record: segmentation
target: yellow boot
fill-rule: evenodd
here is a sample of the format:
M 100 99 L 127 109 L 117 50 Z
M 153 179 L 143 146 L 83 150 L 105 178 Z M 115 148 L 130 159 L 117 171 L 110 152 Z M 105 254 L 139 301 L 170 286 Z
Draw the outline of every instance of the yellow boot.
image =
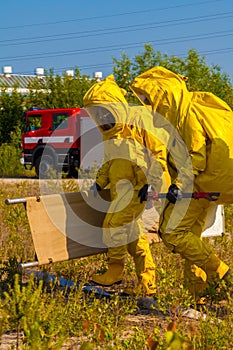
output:
M 199 300 L 200 296 L 204 294 L 208 287 L 207 279 L 207 275 L 206 272 L 196 265 L 186 260 L 185 262 L 184 269 L 184 283 L 185 287 L 189 290 L 190 294 L 194 297 L 194 300 Z
M 229 276 L 230 272 L 230 270 L 229 266 L 222 261 L 221 261 L 219 266 L 217 270 L 217 274 L 218 274 L 220 279 L 225 279 Z
M 141 296 L 139 297 L 145 296 L 149 297 L 149 296 L 153 297 L 156 293 L 155 276 L 155 271 L 153 270 L 149 270 L 149 269 L 140 273 L 140 276 L 138 273 L 138 283 L 136 287 L 132 288 L 133 287 L 127 288 L 125 289 L 124 293 L 128 295 Z
M 210 285 L 212 285 L 217 287 L 218 283 L 221 279 L 225 279 L 230 273 L 229 266 L 219 259 L 215 254 L 211 254 L 207 263 L 201 268 L 187 261 L 185 263 L 184 273 L 185 283 L 194 299 L 198 300 L 205 295 L 208 294 Z
M 150 268 L 149 268 L 142 272 L 140 272 L 139 279 L 138 277 L 139 281 L 138 288 L 140 288 L 143 294 L 146 295 L 152 295 L 156 294 L 156 289 L 155 274 L 155 270 Z
M 229 266 L 219 259 L 215 254 L 211 254 L 209 258 L 209 261 L 201 268 L 206 272 L 207 276 L 207 280 L 215 280 L 216 278 L 223 279 L 229 272 Z
M 147 295 L 151 295 L 156 294 L 156 283 L 155 266 L 147 237 L 144 233 L 139 238 L 139 239 L 129 244 L 129 251 L 134 260 L 136 272 L 138 280 L 138 285 L 135 291 L 136 294 Z
M 116 259 L 110 258 L 109 262 L 108 263 L 108 269 L 105 273 L 101 275 L 97 274 L 93 275 L 92 280 L 94 282 L 99 285 L 104 286 L 110 286 L 116 283 L 121 283 L 121 282 L 123 278 L 124 265 L 125 259 Z
M 228 265 L 226 264 L 221 260 L 216 255 L 212 253 L 209 258 L 208 262 L 206 264 L 202 266 L 200 270 L 204 270 L 207 278 L 203 280 L 203 284 L 202 285 L 197 283 L 193 286 L 195 291 L 195 295 L 197 299 L 210 295 L 218 288 L 221 279 L 227 280 L 228 276 L 229 274 L 230 276 L 230 269 Z

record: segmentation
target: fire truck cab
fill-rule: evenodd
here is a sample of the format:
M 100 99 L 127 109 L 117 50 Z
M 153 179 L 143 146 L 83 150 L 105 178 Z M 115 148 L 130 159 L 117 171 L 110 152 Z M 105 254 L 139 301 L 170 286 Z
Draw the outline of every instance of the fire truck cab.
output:
M 85 110 L 81 108 L 71 108 L 41 109 L 33 108 L 25 113 L 25 129 L 22 138 L 22 162 L 27 169 L 34 167 L 38 177 L 43 178 L 47 178 L 52 170 L 68 172 L 69 176 L 77 176 L 77 168 L 80 167 L 82 159 L 87 152 L 91 152 L 92 148 L 97 144 L 102 142 L 102 136 L 98 129 Z M 103 155 L 97 153 L 92 155 L 92 162 L 95 156 L 98 163 Z

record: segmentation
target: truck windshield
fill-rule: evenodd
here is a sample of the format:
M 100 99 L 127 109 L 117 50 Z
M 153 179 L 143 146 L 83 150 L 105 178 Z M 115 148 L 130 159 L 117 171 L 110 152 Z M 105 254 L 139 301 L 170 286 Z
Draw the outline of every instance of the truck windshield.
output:
M 63 129 L 68 127 L 68 114 L 66 113 L 57 113 L 53 115 L 53 125 L 52 129 L 54 130 L 58 128 L 59 129 Z
M 33 116 L 28 116 L 27 122 L 26 123 L 25 132 L 33 131 L 38 130 L 42 127 L 41 126 L 42 116 L 40 115 L 31 115 Z

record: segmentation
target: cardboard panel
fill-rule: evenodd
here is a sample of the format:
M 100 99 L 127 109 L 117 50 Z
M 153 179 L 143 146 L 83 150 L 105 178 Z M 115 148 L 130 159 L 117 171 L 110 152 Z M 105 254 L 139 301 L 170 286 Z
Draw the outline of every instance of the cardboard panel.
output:
M 109 205 L 110 195 L 108 190 L 103 190 L 101 197 L 94 198 L 93 191 L 85 192 L 79 192 L 41 196 L 39 202 L 36 197 L 27 197 L 26 202 L 27 214 L 37 257 L 40 265 L 52 262 L 67 260 L 106 252 L 107 248 L 102 244 L 102 224 Z

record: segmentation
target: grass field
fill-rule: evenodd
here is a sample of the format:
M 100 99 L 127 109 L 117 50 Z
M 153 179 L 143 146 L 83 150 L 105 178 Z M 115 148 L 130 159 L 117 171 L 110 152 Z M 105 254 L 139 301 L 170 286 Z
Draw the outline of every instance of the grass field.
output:
M 201 317 L 197 320 L 184 317 L 181 312 L 177 312 L 178 308 L 183 309 L 187 308 L 192 302 L 191 298 L 182 283 L 182 270 L 183 262 L 179 256 L 169 253 L 162 243 L 153 243 L 151 247 L 157 270 L 157 280 L 158 292 L 157 297 L 158 309 L 138 309 L 137 298 L 122 299 L 116 294 L 109 300 L 100 300 L 89 296 L 84 296 L 80 289 L 65 290 L 56 285 L 47 286 L 41 281 L 34 280 L 32 276 L 27 279 L 19 273 L 17 267 L 19 262 L 33 261 L 35 254 L 26 213 L 23 204 L 6 206 L 5 199 L 33 196 L 40 194 L 39 182 L 23 180 L 14 183 L 1 181 L 0 198 L 0 209 L 1 213 L 0 230 L 1 239 L 0 264 L 1 281 L 0 288 L 1 293 L 0 324 L 0 349 L 30 349 L 34 350 L 61 349 L 106 349 L 110 350 L 129 349 L 168 349 L 172 350 L 185 349 L 206 350 L 233 349 L 233 288 L 225 285 L 223 281 L 218 289 L 213 292 L 208 302 L 211 307 L 203 311 L 205 318 Z M 106 258 L 103 254 L 60 263 L 56 263 L 43 267 L 47 272 L 79 282 L 81 287 L 87 281 L 95 270 L 103 271 L 106 267 Z M 233 247 L 232 238 L 233 206 L 225 206 L 226 236 L 207 239 L 213 244 L 218 255 L 232 267 L 232 255 Z M 136 283 L 136 278 L 133 260 L 129 256 L 126 265 L 124 283 L 119 288 Z M 65 192 L 70 192 L 78 190 L 75 180 L 66 180 L 63 187 Z

